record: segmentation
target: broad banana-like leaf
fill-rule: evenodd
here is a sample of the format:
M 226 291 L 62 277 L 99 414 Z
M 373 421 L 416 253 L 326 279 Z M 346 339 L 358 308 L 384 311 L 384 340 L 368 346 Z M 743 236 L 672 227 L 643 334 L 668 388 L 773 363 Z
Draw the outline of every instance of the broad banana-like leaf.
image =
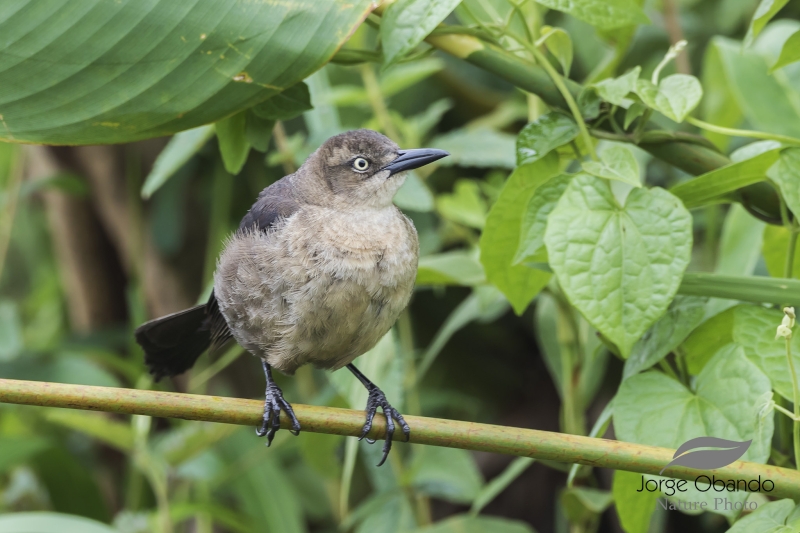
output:
M 0 4 L 0 140 L 50 144 L 81 144 L 118 143 L 171 134 L 219 120 L 259 103 L 293 85 L 324 65 L 373 8 L 371 0 L 3 0 Z

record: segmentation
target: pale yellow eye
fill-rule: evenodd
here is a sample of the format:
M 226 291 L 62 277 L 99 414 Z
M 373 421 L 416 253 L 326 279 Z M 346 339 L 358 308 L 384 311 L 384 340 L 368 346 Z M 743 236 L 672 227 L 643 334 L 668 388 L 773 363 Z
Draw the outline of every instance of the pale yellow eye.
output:
M 360 172 L 364 172 L 368 169 L 370 165 L 369 161 L 362 157 L 358 157 L 353 161 L 352 165 L 355 170 Z

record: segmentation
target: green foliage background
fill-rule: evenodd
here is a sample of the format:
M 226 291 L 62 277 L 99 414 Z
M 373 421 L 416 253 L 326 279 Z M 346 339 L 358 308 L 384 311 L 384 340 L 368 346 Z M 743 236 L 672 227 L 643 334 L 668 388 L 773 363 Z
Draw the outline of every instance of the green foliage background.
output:
M 411 174 L 395 200 L 420 231 L 421 257 L 415 298 L 396 326 L 359 365 L 405 413 L 559 431 L 675 448 L 690 438 L 706 435 L 753 443 L 743 459 L 795 468 L 799 459 L 790 415 L 797 398 L 800 338 L 775 340 L 782 305 L 800 304 L 800 267 L 797 214 L 800 208 L 800 5 L 786 0 L 398 0 L 375 11 L 368 1 L 206 2 L 10 1 L 0 6 L 0 242 L 0 377 L 259 398 L 264 387 L 255 362 L 237 347 L 169 383 L 152 384 L 131 331 L 143 321 L 205 300 L 223 241 L 264 187 L 297 168 L 327 137 L 360 126 L 381 131 L 405 148 L 436 146 L 452 156 Z M 659 494 L 637 493 L 641 476 L 398 443 L 386 467 L 375 468 L 380 449 L 342 436 L 280 433 L 269 450 L 247 428 L 4 405 L 0 410 L 0 532 L 406 532 L 785 532 L 800 531 L 800 506 L 750 494 L 756 513 L 654 511 Z M 290 401 L 361 409 L 366 394 L 352 376 L 306 369 L 280 383 Z M 714 493 L 693 492 L 684 499 L 713 502 Z

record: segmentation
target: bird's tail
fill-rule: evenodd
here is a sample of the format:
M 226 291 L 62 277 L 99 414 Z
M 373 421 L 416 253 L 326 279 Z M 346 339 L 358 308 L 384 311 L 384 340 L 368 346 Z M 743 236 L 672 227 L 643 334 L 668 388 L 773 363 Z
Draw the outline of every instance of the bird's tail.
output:
M 212 344 L 212 329 L 208 320 L 207 305 L 199 305 L 192 308 L 149 321 L 137 328 L 135 332 L 135 338 L 145 352 L 145 363 L 157 382 L 164 376 L 172 376 L 180 374 L 192 367 L 199 356 Z

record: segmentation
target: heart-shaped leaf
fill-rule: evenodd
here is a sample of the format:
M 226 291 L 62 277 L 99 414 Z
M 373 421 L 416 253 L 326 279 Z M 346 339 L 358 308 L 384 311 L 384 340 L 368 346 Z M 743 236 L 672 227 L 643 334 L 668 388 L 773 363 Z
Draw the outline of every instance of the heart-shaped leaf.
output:
M 761 417 L 754 407 L 760 398 L 771 391 L 771 381 L 750 361 L 736 344 L 729 344 L 718 351 L 703 369 L 690 390 L 680 383 L 662 373 L 651 371 L 633 376 L 623 382 L 614 401 L 614 427 L 618 438 L 624 441 L 676 449 L 695 438 L 712 436 L 730 441 L 753 441 L 743 456 L 745 460 L 763 463 L 769 458 L 774 425 L 772 416 Z M 712 490 L 703 492 L 695 489 L 694 483 L 690 483 L 687 491 L 680 494 L 680 499 L 686 501 L 709 501 L 708 510 L 725 513 L 723 506 L 713 506 L 713 498 L 720 495 Z M 743 501 L 748 495 L 743 492 L 724 493 L 730 501 Z
M 312 2 L 242 2 L 234 0 L 220 0 L 212 2 L 68 2 L 57 8 L 47 3 L 11 2 L 0 21 L 0 79 L 1 139 L 48 144 L 118 143 L 171 134 L 223 119 L 261 102 L 306 78 L 328 61 L 374 6 L 371 0 Z
M 572 177 L 569 173 L 552 178 L 538 187 L 528 202 L 522 219 L 519 245 L 512 263 L 519 264 L 528 261 L 539 252 L 544 245 L 544 236 L 549 214 L 555 207 Z
M 639 165 L 632 152 L 628 149 L 622 146 L 613 146 L 598 154 L 602 162 L 591 161 L 583 163 L 582 167 L 584 171 L 592 175 L 602 178 L 620 181 L 637 187 L 641 187 L 641 183 L 639 173 Z
M 519 166 L 535 162 L 557 148 L 574 140 L 579 134 L 578 126 L 571 117 L 557 112 L 552 112 L 541 116 L 524 127 L 517 137 L 516 144 L 516 159 Z
M 682 74 L 674 74 L 665 78 L 656 86 L 650 80 L 639 79 L 636 84 L 636 92 L 645 104 L 676 122 L 682 122 L 685 118 L 699 103 L 702 97 L 702 86 L 696 77 Z
M 692 241 L 691 217 L 678 199 L 663 189 L 634 189 L 628 197 L 624 207 L 620 206 L 611 191 L 607 181 L 583 174 L 573 178 L 549 218 L 545 234 L 545 242 L 551 266 L 568 298 L 581 312 L 593 326 L 618 346 L 622 355 L 627 358 L 633 345 L 666 310 L 677 290 L 690 257 Z

